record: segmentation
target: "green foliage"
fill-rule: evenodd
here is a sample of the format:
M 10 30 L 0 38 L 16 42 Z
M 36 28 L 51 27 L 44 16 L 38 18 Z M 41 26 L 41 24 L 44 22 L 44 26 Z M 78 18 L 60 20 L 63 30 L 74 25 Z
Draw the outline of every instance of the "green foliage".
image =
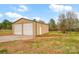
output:
M 36 22 L 36 19 L 33 19 L 34 22 Z
M 10 20 L 5 19 L 1 24 L 0 22 L 0 29 L 12 29 L 12 22 L 8 21 Z
M 0 30 L 2 28 L 2 24 L 0 22 Z
M 49 24 L 49 30 L 51 31 L 55 31 L 56 29 L 56 25 L 54 20 L 52 19 L 50 19 Z

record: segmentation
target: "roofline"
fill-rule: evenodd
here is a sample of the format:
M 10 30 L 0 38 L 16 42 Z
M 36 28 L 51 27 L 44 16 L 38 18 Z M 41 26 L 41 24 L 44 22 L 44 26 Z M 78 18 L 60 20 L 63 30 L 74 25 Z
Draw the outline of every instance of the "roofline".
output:
M 34 22 L 40 23 L 40 22 L 35 21 L 28 19 L 25 18 L 21 18 L 17 20 L 18 21 L 13 22 L 13 24 L 22 19 L 28 20 Z M 43 23 L 40 24 L 44 24 L 47 25 L 49 24 Z
M 23 19 L 31 21 L 33 21 L 25 18 L 21 18 L 13 22 L 13 24 L 22 19 Z

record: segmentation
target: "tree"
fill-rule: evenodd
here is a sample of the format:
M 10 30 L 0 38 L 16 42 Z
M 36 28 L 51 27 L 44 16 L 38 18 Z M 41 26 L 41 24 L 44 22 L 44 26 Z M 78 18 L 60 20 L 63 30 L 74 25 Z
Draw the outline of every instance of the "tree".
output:
M 2 24 L 0 22 L 0 31 L 2 28 Z
M 59 16 L 58 21 L 59 19 L 59 30 L 63 32 L 64 34 L 66 31 L 66 20 L 64 12 L 63 14 L 62 12 Z
M 68 11 L 70 12 L 66 12 L 66 18 L 68 23 L 67 24 L 68 26 L 67 27 L 68 31 L 71 31 L 75 29 L 73 28 L 74 26 L 78 21 L 78 19 L 76 13 L 71 11 L 72 12 Z
M 70 31 L 74 30 L 75 27 L 74 26 L 78 21 L 78 19 L 76 13 L 71 11 L 70 11 L 63 13 L 59 14 L 59 16 L 58 21 L 59 19 L 59 26 L 61 27 L 59 27 L 64 34 L 66 31 Z
M 54 19 L 50 19 L 49 24 L 49 30 L 52 31 L 56 30 L 56 25 Z
M 74 31 L 79 31 L 79 21 L 78 21 L 72 26 L 74 27 L 72 27 Z
M 8 20 L 5 19 L 2 23 L 2 29 L 11 29 L 12 27 L 12 23 Z
M 36 19 L 33 19 L 34 22 L 36 22 Z

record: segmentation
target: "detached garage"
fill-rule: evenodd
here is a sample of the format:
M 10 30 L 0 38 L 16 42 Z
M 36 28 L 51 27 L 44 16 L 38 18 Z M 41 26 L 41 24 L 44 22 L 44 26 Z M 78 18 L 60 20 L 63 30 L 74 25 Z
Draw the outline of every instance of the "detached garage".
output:
M 49 29 L 48 24 L 36 22 L 35 21 L 23 18 L 20 18 L 20 19 L 14 22 L 12 26 L 14 36 L 15 35 L 30 35 L 34 36 L 43 34 L 49 32 Z

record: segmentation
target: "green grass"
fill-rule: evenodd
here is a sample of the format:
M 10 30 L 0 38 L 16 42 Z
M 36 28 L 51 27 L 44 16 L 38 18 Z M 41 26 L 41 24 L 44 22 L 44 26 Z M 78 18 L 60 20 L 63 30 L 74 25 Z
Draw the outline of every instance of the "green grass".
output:
M 8 50 L 6 49 L 0 49 L 0 54 L 7 54 L 8 52 Z
M 0 36 L 9 35 L 13 34 L 12 33 L 12 30 L 0 30 Z
M 67 33 L 65 37 L 59 38 L 54 40 L 53 42 L 59 41 L 57 42 L 64 43 L 58 46 L 53 46 L 54 48 L 62 50 L 65 54 L 66 53 L 72 54 L 75 53 L 79 53 L 79 32 L 70 32 L 72 33 Z M 58 32 L 59 33 L 56 32 L 55 34 L 62 34 Z M 54 34 L 54 32 L 50 32 L 53 34 Z M 64 35 L 66 34 L 61 33 Z M 51 33 L 49 33 L 49 34 L 50 34 Z
M 52 53 L 57 54 L 61 54 L 59 53 L 64 54 L 79 54 L 79 32 L 73 32 L 64 34 L 64 33 L 53 31 L 55 32 L 50 32 L 46 34 L 42 35 L 44 37 L 49 36 L 53 38 L 51 38 L 47 37 L 49 38 L 44 38 L 40 37 L 40 39 L 38 39 L 38 37 L 34 40 L 20 40 L 9 42 L 0 43 L 0 53 L 25 53 L 34 54 L 32 53 L 37 54 L 35 53 L 42 54 L 50 54 L 50 53 L 54 54 Z

